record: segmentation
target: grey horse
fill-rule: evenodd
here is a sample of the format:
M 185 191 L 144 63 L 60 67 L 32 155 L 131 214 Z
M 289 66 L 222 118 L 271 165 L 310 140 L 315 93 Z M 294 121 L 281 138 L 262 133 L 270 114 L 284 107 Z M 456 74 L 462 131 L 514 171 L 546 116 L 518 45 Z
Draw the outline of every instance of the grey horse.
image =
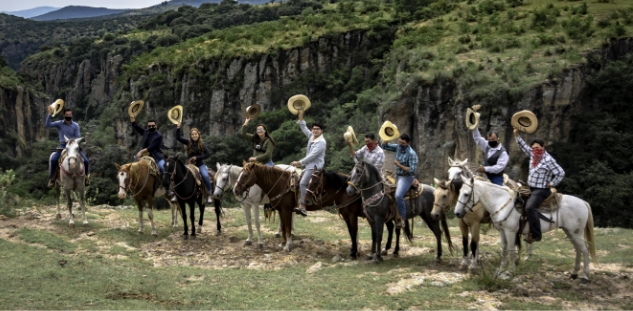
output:
M 85 213 L 84 195 L 85 191 L 85 168 L 79 154 L 79 143 L 83 138 L 77 138 L 75 139 L 67 139 L 67 144 L 65 150 L 66 155 L 60 165 L 59 173 L 59 177 L 55 186 L 57 197 L 57 211 L 56 218 L 61 220 L 60 201 L 59 203 L 60 185 L 63 187 L 67 201 L 67 203 L 69 214 L 69 226 L 73 227 L 74 223 L 72 209 L 72 197 L 71 192 L 74 190 L 78 196 L 82 213 L 82 217 L 83 225 L 87 227 L 88 223 Z

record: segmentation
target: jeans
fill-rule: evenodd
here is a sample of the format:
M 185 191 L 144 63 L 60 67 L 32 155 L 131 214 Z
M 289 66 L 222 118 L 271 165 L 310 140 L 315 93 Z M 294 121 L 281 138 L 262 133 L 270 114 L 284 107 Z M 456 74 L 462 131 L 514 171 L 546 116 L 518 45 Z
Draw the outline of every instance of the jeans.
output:
M 60 157 L 61 157 L 61 151 L 56 151 L 51 154 L 50 158 L 49 175 L 49 179 L 52 178 L 54 173 L 58 166 L 58 162 Z M 87 157 L 80 151 L 79 153 L 83 159 L 85 171 L 85 175 L 89 175 L 89 161 Z M 60 149 L 64 149 L 66 148 L 66 144 L 60 144 Z
M 530 231 L 534 239 L 537 239 L 541 237 L 540 219 L 539 218 L 538 208 L 541 203 L 551 195 L 551 190 L 548 188 L 531 188 L 531 192 L 530 196 L 527 201 L 526 206 L 526 210 L 530 227 Z
M 265 164 L 265 166 L 269 166 L 270 167 L 274 166 L 274 162 L 271 160 Z
M 503 186 L 503 180 L 504 178 L 502 174 L 486 174 L 491 183 L 501 186 Z
M 164 159 L 157 162 L 157 164 L 159 168 L 160 173 L 163 174 L 164 174 L 164 163 L 165 163 Z
M 397 180 L 396 192 L 395 193 L 395 198 L 398 210 L 403 220 L 406 220 L 407 213 L 404 199 L 405 193 L 409 190 L 415 179 L 415 176 L 396 176 Z
M 199 170 L 204 181 L 208 191 L 211 193 L 212 189 L 210 178 L 206 165 L 202 164 L 203 165 L 198 166 Z
M 304 169 L 301 176 L 300 185 L 300 195 L 301 203 L 305 205 L 305 198 L 307 191 L 307 187 L 313 173 L 314 168 L 309 168 L 311 169 Z

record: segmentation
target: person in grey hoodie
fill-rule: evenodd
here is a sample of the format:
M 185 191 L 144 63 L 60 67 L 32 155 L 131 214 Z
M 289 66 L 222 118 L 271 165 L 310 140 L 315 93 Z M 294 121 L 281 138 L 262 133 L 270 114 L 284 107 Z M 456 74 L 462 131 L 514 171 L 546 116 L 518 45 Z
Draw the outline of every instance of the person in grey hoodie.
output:
M 304 111 L 300 110 L 298 114 L 299 119 L 298 123 L 302 131 L 308 139 L 306 155 L 302 160 L 292 162 L 289 164 L 296 167 L 303 166 L 304 168 L 300 183 L 300 198 L 301 202 L 299 207 L 295 207 L 294 211 L 304 216 L 307 216 L 307 212 L 305 204 L 305 197 L 307 190 L 307 186 L 314 170 L 320 170 L 323 168 L 325 161 L 326 141 L 323 135 L 324 126 L 317 122 L 313 122 L 310 130 L 306 125 L 306 123 L 303 119 Z

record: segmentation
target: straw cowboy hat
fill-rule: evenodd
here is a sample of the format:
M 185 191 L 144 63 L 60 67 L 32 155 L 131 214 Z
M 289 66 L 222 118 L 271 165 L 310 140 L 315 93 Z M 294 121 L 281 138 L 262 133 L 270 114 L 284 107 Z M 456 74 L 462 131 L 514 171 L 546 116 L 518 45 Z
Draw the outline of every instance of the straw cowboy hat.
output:
M 352 145 L 357 146 L 359 145 L 359 141 L 357 139 L 354 131 L 352 127 L 350 126 L 349 125 L 345 133 L 344 134 L 344 138 L 346 142 L 351 142 Z
M 50 105 L 53 111 L 52 115 L 53 117 L 57 114 L 61 112 L 64 106 L 64 101 L 60 99 L 57 99 L 55 102 Z
M 379 133 L 379 135 L 383 141 L 387 142 L 392 140 L 397 139 L 401 136 L 398 130 L 396 125 L 395 125 L 389 121 L 385 121 L 383 125 L 381 127 Z
M 535 132 L 538 126 L 538 120 L 534 113 L 528 110 L 523 110 L 518 112 L 513 115 L 511 121 L 511 125 L 521 131 L 525 132 L 529 134 Z
M 256 119 L 259 115 L 261 112 L 261 106 L 258 104 L 254 104 L 246 108 L 246 111 L 250 120 Z
M 475 112 L 480 108 L 480 105 L 475 105 L 471 108 L 467 108 L 465 119 L 466 126 L 469 130 L 473 130 L 477 128 L 480 118 L 480 113 Z
M 300 109 L 304 111 L 310 108 L 311 107 L 311 103 L 307 96 L 299 94 L 299 95 L 292 96 L 288 101 L 288 108 L 291 113 L 295 115 L 297 115 Z
M 128 115 L 132 118 L 136 118 L 144 106 L 144 101 L 142 100 L 132 101 L 128 109 Z
M 181 122 L 182 121 L 183 113 L 183 107 L 180 105 L 179 105 L 172 107 L 168 112 L 168 118 L 173 124 L 177 124 Z

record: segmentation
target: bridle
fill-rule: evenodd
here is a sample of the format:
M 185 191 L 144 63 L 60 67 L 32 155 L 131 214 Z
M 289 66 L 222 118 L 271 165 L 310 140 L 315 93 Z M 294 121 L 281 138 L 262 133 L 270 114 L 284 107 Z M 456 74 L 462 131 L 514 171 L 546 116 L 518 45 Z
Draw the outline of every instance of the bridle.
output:
M 360 193 L 360 191 L 368 190 L 383 183 L 383 181 L 380 181 L 373 185 L 367 188 L 361 188 L 352 182 L 350 176 L 350 180 L 347 183 L 348 185 L 354 187 L 352 188 L 356 189 L 356 193 Z M 359 164 L 356 164 L 354 168 L 356 174 L 358 174 L 358 169 L 362 169 L 361 174 L 360 172 L 361 177 L 359 178 L 359 182 L 360 182 L 365 174 L 366 169 Z
M 239 175 L 236 181 L 236 185 L 241 187 L 244 193 L 242 194 L 242 198 L 241 202 L 238 198 L 238 200 L 240 204 L 245 201 L 249 197 L 250 187 L 247 188 L 245 185 L 249 183 L 253 178 L 254 174 L 245 165 Z M 240 182 L 243 172 L 248 172 L 249 176 L 248 175 L 248 179 L 245 183 Z
M 230 178 L 230 170 L 231 172 L 232 165 L 226 166 L 221 167 L 216 174 L 216 177 L 219 173 L 220 175 L 223 171 L 223 169 L 227 169 L 227 171 L 226 175 L 229 176 L 229 177 L 226 178 Z M 226 187 L 227 184 L 230 184 L 230 179 L 229 182 L 225 182 L 225 183 L 222 188 L 219 186 L 217 181 L 213 184 L 215 184 L 215 189 L 217 189 L 221 190 L 220 199 L 223 195 L 225 190 L 224 187 Z
M 311 179 L 310 179 L 307 187 L 306 190 L 308 192 L 313 196 L 315 204 L 319 204 L 323 202 L 324 200 L 323 198 L 325 193 L 324 188 L 324 177 L 323 179 L 324 170 L 319 171 L 313 172 Z M 312 183 L 313 178 L 314 179 L 318 179 L 318 183 L 317 187 L 314 191 L 310 190 L 310 186 Z M 344 187 L 342 187 L 332 194 L 331 197 L 333 197 L 337 195 Z M 320 172 L 321 176 L 318 175 L 318 172 Z
M 471 185 L 468 183 L 464 182 L 462 186 L 462 187 L 465 185 L 471 188 L 471 192 L 467 201 L 466 202 L 462 202 L 460 196 L 458 196 L 458 203 L 460 203 L 464 205 L 469 210 L 474 213 L 473 208 L 473 207 L 479 203 L 480 202 L 475 202 L 474 195 L 474 180 L 472 185 Z M 469 206 L 468 205 L 469 203 L 473 203 Z
M 173 160 L 173 170 L 171 173 L 165 172 L 167 173 L 165 174 L 170 176 L 170 188 L 174 194 L 176 196 L 181 199 L 185 201 L 189 199 L 195 195 L 198 191 L 197 190 L 196 192 L 194 187 L 194 191 L 192 191 L 191 195 L 186 198 L 181 197 L 178 193 L 177 194 L 176 187 L 177 187 L 186 181 L 190 170 L 185 167 L 185 175 L 179 183 L 175 184 L 175 176 L 177 169 L 177 164 L 178 160 L 172 158 L 167 160 Z M 195 184 L 195 179 L 194 181 L 194 186 Z
M 134 186 L 132 186 L 132 179 L 129 172 L 123 170 L 119 170 L 119 172 L 124 172 L 127 176 L 127 181 L 128 179 L 127 187 L 124 187 L 119 184 L 119 188 L 124 190 L 122 191 L 127 192 L 129 191 L 132 195 L 132 197 L 134 197 L 141 193 L 145 187 L 145 185 L 146 185 L 150 175 L 149 170 L 148 172 L 143 183 L 143 184 L 138 191 L 138 192 L 134 193 L 131 188 L 137 188 L 138 184 Z M 124 185 L 126 184 L 124 179 Z M 137 163 L 132 163 L 135 164 Z

